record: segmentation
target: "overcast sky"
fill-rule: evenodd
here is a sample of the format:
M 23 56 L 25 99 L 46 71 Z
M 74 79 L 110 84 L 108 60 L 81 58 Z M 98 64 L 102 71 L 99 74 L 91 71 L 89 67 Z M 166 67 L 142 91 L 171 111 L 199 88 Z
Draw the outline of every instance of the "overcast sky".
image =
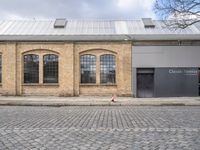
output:
M 155 0 L 0 0 L 0 19 L 44 19 L 60 18 L 77 19 L 139 19 L 143 17 L 149 17 L 156 18 L 154 13 L 152 9 L 153 4 Z

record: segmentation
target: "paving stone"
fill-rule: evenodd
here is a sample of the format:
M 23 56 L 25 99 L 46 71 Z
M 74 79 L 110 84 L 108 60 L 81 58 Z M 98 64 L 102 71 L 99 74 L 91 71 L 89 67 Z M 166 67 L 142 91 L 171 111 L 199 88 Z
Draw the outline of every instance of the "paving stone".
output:
M 154 106 L 142 106 L 138 107 L 134 106 L 118 106 L 78 107 L 18 107 L 0 106 L 0 150 L 15 150 L 19 149 L 22 150 L 30 149 L 43 150 L 67 149 L 82 150 L 88 149 L 97 150 L 95 149 L 103 150 L 110 149 L 119 150 L 131 149 L 138 150 L 142 149 L 147 150 L 151 149 L 156 150 L 174 149 L 187 150 L 193 149 L 199 150 L 200 144 L 200 107 L 184 106 L 152 107 Z

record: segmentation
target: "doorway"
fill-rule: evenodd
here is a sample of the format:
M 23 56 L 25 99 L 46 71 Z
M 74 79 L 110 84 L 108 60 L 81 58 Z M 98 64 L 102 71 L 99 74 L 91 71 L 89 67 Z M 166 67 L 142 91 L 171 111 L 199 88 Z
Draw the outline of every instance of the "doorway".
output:
M 142 98 L 150 98 L 154 96 L 154 69 L 150 68 L 138 68 L 137 71 L 137 97 Z

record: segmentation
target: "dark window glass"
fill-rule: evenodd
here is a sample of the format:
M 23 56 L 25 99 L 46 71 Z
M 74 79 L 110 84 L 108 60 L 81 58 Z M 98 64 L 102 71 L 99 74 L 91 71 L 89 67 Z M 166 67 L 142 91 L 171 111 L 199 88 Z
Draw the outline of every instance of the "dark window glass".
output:
M 92 55 L 84 55 L 80 57 L 81 73 L 81 83 L 96 83 L 96 56 Z
M 58 57 L 57 55 L 49 54 L 47 55 L 45 55 L 43 59 L 43 70 L 44 68 L 43 75 L 44 75 L 43 78 L 44 76 L 43 81 L 45 83 L 58 83 Z
M 100 58 L 100 79 L 101 83 L 109 83 L 107 84 L 111 83 L 112 84 L 116 82 L 115 75 L 115 67 L 116 69 L 115 61 L 115 57 L 114 55 L 106 54 L 104 56 L 103 54 Z
M 0 54 L 0 84 L 2 81 L 2 56 Z
M 38 55 L 30 54 L 29 55 L 25 55 L 24 58 L 24 83 L 39 83 L 39 57 Z

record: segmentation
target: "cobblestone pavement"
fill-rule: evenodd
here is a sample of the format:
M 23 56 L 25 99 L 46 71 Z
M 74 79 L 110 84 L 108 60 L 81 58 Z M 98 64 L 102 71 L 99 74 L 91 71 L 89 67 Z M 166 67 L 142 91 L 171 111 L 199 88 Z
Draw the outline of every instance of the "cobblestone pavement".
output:
M 18 107 L 0 106 L 0 150 L 16 150 L 31 149 L 38 150 L 47 149 L 58 150 L 56 149 L 77 150 L 79 149 L 84 150 L 94 149 L 105 150 L 123 150 L 127 149 L 134 150 L 163 150 L 167 149 L 171 150 L 175 149 L 182 150 L 200 150 L 200 107 L 173 106 L 169 107 L 137 106 L 120 106 L 116 107 L 112 106 L 102 107 L 104 106 L 94 107 Z

